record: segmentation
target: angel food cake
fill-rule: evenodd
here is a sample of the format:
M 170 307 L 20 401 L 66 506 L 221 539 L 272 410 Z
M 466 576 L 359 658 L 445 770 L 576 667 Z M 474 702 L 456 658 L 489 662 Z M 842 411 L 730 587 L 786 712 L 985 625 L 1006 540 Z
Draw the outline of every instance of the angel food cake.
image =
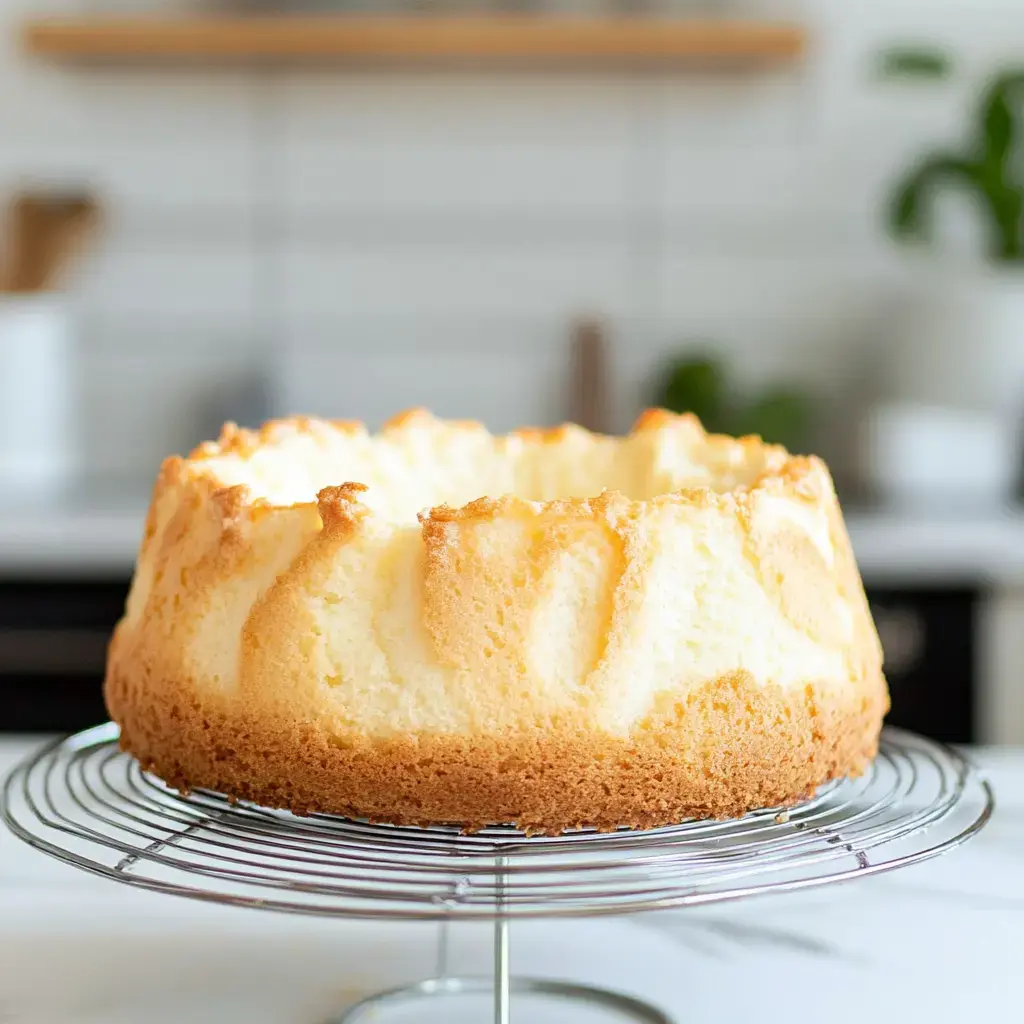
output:
M 828 780 L 861 772 L 875 754 L 888 697 L 878 640 L 828 471 L 823 463 L 759 441 L 706 434 L 695 418 L 651 410 L 622 438 L 593 434 L 574 426 L 493 436 L 477 423 L 441 421 L 422 411 L 405 412 L 372 436 L 361 424 L 303 419 L 274 421 L 255 433 L 227 426 L 218 441 L 165 461 L 156 484 L 126 610 L 111 643 L 104 694 L 126 750 L 174 787 L 211 789 L 267 806 L 409 824 L 456 823 L 472 828 L 503 821 L 544 833 L 576 826 L 648 828 L 694 817 L 723 817 L 800 800 Z

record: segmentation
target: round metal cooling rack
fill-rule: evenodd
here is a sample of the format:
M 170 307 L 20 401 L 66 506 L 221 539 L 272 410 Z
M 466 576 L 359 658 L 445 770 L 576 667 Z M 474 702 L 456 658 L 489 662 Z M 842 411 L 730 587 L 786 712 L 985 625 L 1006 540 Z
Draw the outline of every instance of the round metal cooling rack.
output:
M 438 978 L 370 998 L 336 1020 L 353 1022 L 408 999 L 493 992 L 495 1024 L 508 1024 L 510 991 L 592 1002 L 635 1021 L 671 1024 L 670 1018 L 646 1003 L 606 990 L 546 980 L 509 979 L 507 926 L 512 918 L 610 914 L 703 904 L 770 892 L 791 891 L 895 869 L 933 857 L 968 840 L 990 819 L 994 804 L 991 786 L 955 750 L 898 730 L 886 729 L 878 757 L 864 777 L 826 786 L 812 799 L 788 810 L 765 810 L 730 821 L 694 821 L 659 829 L 602 833 L 584 829 L 549 837 L 529 837 L 505 825 L 464 836 L 456 827 L 398 827 L 318 815 L 302 817 L 242 803 L 203 790 L 182 796 L 142 771 L 135 760 L 117 749 L 118 728 L 109 723 L 46 746 L 17 767 L 3 785 L 3 818 L 14 833 L 37 849 L 84 870 L 145 889 L 233 905 L 325 916 L 440 920 L 483 919 L 495 921 L 495 979 L 457 978 L 447 973 L 447 933 L 443 930 Z

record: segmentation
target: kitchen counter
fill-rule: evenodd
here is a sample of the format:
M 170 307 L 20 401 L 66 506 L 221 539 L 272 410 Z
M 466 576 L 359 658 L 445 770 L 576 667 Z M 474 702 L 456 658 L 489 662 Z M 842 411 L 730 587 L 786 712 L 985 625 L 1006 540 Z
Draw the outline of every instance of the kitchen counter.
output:
M 862 573 L 873 582 L 897 581 L 901 586 L 924 582 L 1016 585 L 1024 582 L 1024 511 L 1014 510 L 943 516 L 894 511 L 853 509 L 847 513 L 847 525 Z M 76 499 L 40 506 L 0 504 L 0 572 L 38 574 L 80 572 L 130 573 L 141 537 L 148 499 L 144 491 L 138 488 L 101 496 L 88 492 Z
M 116 486 L 111 488 L 90 488 L 45 502 L 15 502 L 8 500 L 0 504 L 0 573 L 37 575 L 85 573 L 126 576 L 131 571 L 142 535 L 149 497 L 142 488 Z
M 972 585 L 983 584 L 1014 586 L 1024 583 L 1024 511 L 1015 509 L 983 513 L 937 515 L 903 511 L 851 511 L 846 514 L 847 527 L 862 574 L 873 584 L 893 582 L 903 586 L 931 583 Z
M 976 758 L 994 781 L 999 804 L 994 820 L 976 840 L 944 857 L 900 872 L 803 894 L 772 897 L 727 906 L 598 920 L 513 923 L 513 970 L 597 982 L 650 998 L 685 1021 L 758 1021 L 768 1024 L 852 1024 L 921 1021 L 938 1024 L 1011 1020 L 1022 1003 L 1018 978 L 1024 938 L 1024 760 L 1024 751 L 978 751 Z M 0 1020 L 22 1024 L 160 1024 L 183 1020 L 229 1024 L 311 1024 L 361 993 L 431 973 L 437 926 L 320 921 L 209 906 L 132 890 L 65 868 L 0 833 Z M 457 925 L 453 934 L 454 964 L 459 970 L 489 971 L 489 932 L 485 926 Z M 28 742 L 0 741 L 0 775 L 29 748 Z M 584 1021 L 558 1006 L 551 1016 L 533 1015 L 530 1021 Z M 475 1020 L 489 1019 L 480 1007 Z

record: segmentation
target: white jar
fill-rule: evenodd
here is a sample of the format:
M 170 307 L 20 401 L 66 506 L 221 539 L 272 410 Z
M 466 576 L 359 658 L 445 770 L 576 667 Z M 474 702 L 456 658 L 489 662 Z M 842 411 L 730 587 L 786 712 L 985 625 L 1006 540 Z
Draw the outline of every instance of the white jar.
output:
M 0 293 L 0 499 L 7 501 L 45 497 L 61 490 L 68 484 L 74 463 L 75 438 L 72 418 L 74 369 L 69 315 L 61 297 L 45 293 L 28 295 Z

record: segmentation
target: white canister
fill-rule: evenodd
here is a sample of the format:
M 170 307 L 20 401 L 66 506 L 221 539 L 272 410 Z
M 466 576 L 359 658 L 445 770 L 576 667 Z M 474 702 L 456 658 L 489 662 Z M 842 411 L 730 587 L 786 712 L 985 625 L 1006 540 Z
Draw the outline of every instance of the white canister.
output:
M 953 408 L 904 403 L 875 406 L 868 418 L 865 437 L 866 477 L 877 498 L 896 507 L 928 508 L 932 511 L 999 508 L 1012 500 L 1017 478 L 1018 464 L 1016 439 L 999 416 Z
M 6 501 L 44 497 L 66 487 L 74 464 L 75 438 L 72 419 L 74 370 L 70 319 L 62 297 L 49 294 L 6 294 L 0 294 L 0 499 Z

